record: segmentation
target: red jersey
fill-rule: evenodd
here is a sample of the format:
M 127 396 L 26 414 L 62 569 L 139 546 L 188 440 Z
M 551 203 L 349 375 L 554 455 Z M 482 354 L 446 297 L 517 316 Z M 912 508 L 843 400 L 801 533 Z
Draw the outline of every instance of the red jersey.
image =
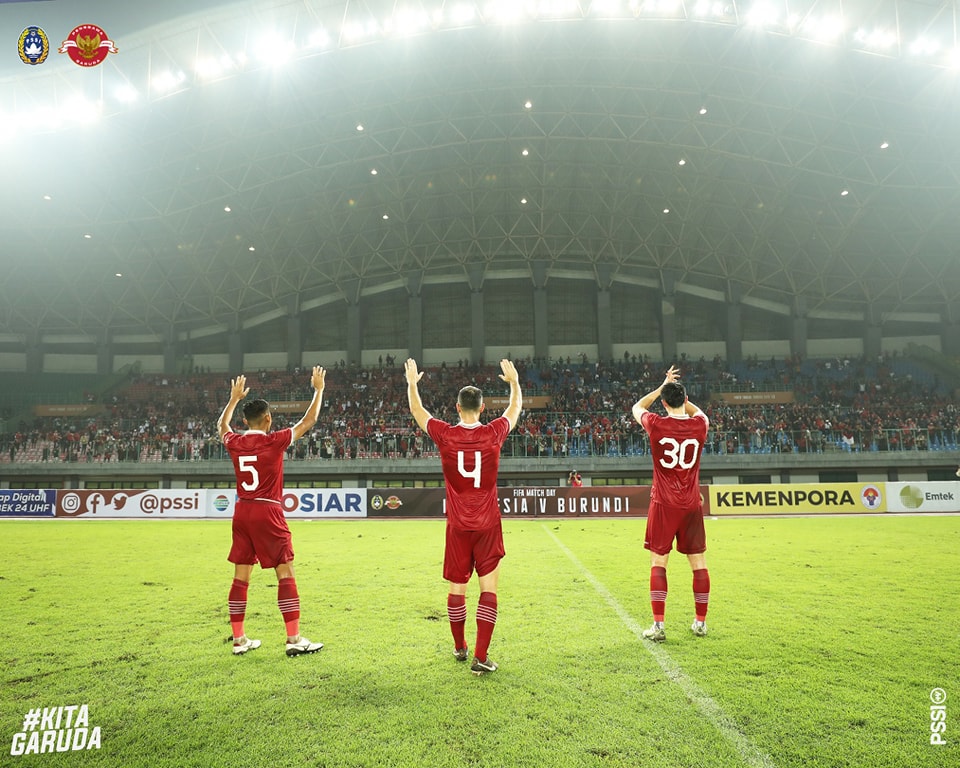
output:
M 647 411 L 641 415 L 641 424 L 650 437 L 654 474 L 650 498 L 651 502 L 658 502 L 666 507 L 690 510 L 700 508 L 699 471 L 700 461 L 709 425 L 708 419 L 702 412 L 690 418 L 666 417 Z
M 243 433 L 229 432 L 223 437 L 223 442 L 231 456 L 236 474 L 238 498 L 242 500 L 266 500 L 280 502 L 283 492 L 283 461 L 285 451 L 292 441 L 292 430 L 289 428 L 269 433 L 256 430 L 251 430 Z
M 446 514 L 449 525 L 461 530 L 483 530 L 499 524 L 500 513 L 497 489 L 497 479 L 501 448 L 510 430 L 510 421 L 503 415 L 486 424 L 465 425 L 461 422 L 453 426 L 432 416 L 427 423 L 427 432 L 439 448 L 446 489 Z

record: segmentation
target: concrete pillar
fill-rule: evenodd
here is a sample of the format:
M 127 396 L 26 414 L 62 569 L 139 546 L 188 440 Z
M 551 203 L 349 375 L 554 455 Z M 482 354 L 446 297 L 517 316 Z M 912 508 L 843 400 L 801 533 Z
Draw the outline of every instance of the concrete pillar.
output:
M 728 284 L 727 291 L 726 318 L 726 332 L 725 336 L 726 346 L 726 357 L 728 364 L 733 365 L 741 363 L 743 359 L 743 333 L 742 310 L 742 290 L 737 284 Z
M 613 357 L 611 306 L 611 296 L 610 287 L 612 283 L 613 270 L 610 265 L 602 264 L 597 267 L 598 288 L 597 286 L 597 334 L 598 354 L 600 361 L 612 361 Z
M 480 363 L 485 357 L 485 336 L 483 284 L 485 265 L 478 263 L 472 263 L 467 265 L 467 277 L 471 292 L 471 363 L 475 365 Z
M 793 310 L 791 318 L 791 330 L 790 349 L 791 355 L 803 358 L 807 358 L 808 326 L 806 301 L 801 297 L 795 297 L 793 305 Z
M 531 265 L 534 288 L 534 357 L 543 360 L 547 359 L 549 353 L 547 289 L 546 285 L 547 279 L 547 270 L 550 263 L 542 261 L 532 261 Z
M 26 372 L 29 374 L 39 374 L 43 372 L 43 363 L 44 353 L 42 340 L 42 336 L 39 329 L 32 329 L 27 332 L 25 341 L 26 347 Z
M 418 361 L 422 361 L 423 353 L 423 313 L 421 292 L 423 276 L 422 270 L 409 275 L 407 279 L 407 287 L 409 295 L 408 306 L 409 317 L 408 328 L 408 356 Z
M 111 336 L 109 330 L 103 330 L 99 336 L 97 342 L 97 371 L 98 375 L 105 376 L 113 373 L 113 351 L 111 343 Z
M 661 341 L 663 360 L 668 366 L 676 362 L 678 358 L 676 332 L 676 284 L 678 280 L 676 273 L 666 270 L 661 270 L 661 279 L 662 294 L 661 301 Z
M 871 302 L 867 307 L 865 314 L 864 345 L 864 356 L 867 360 L 876 361 L 881 354 L 882 344 L 882 313 L 879 305 L 875 303 Z

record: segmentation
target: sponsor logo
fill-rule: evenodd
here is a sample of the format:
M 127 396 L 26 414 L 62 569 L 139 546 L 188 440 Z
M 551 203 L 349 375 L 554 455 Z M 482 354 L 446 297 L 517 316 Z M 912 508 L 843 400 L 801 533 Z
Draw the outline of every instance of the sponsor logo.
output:
M 924 494 L 922 490 L 915 486 L 907 485 L 902 488 L 900 492 L 900 501 L 906 509 L 918 509 L 922 506 L 924 499 Z
M 213 500 L 213 505 L 215 509 L 221 512 L 226 510 L 229 506 L 229 498 L 223 495 L 219 495 Z
M 814 490 L 768 490 L 746 491 L 721 491 L 717 493 L 717 506 L 721 508 L 726 507 L 732 508 L 757 506 L 782 507 L 796 507 L 805 505 L 818 506 L 855 506 L 852 494 L 847 490 L 842 491 L 813 489 Z
M 66 53 L 75 64 L 84 67 L 93 67 L 102 63 L 110 53 L 117 53 L 118 49 L 102 28 L 92 24 L 82 24 L 72 30 L 59 49 L 60 54 Z
M 389 509 L 393 510 L 397 509 L 402 506 L 402 502 L 396 495 L 392 495 L 387 498 L 385 504 Z
M 356 493 L 326 492 L 314 492 L 302 491 L 298 494 L 288 492 L 282 496 L 280 502 L 285 513 L 298 512 L 308 513 L 315 512 L 320 513 L 351 512 L 362 513 L 362 496 Z
M 865 507 L 872 510 L 878 509 L 882 502 L 882 496 L 880 491 L 876 486 L 868 485 L 863 488 L 861 492 L 861 500 Z
M 25 64 L 32 65 L 42 64 L 46 60 L 50 50 L 48 39 L 43 29 L 35 26 L 29 26 L 20 34 L 18 45 L 18 52 L 21 59 Z

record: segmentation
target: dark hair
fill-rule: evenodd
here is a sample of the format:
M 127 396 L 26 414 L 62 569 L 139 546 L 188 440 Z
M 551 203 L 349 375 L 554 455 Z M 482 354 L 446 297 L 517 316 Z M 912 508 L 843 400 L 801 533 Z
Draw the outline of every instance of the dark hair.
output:
M 671 382 L 664 385 L 661 391 L 661 398 L 667 405 L 673 408 L 679 408 L 684 405 L 686 398 L 686 392 L 684 386 L 678 382 Z
M 259 422 L 270 409 L 269 403 L 266 400 L 258 398 L 244 404 L 243 409 L 243 413 L 244 419 L 248 422 Z
M 470 412 L 476 412 L 480 410 L 483 400 L 481 390 L 473 386 L 465 386 L 459 392 L 457 401 L 461 409 Z

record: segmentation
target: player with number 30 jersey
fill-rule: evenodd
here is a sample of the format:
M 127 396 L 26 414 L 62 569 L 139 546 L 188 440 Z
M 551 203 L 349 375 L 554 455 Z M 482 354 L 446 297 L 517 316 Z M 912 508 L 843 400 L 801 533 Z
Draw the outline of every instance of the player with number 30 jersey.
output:
M 678 551 L 687 556 L 692 571 L 695 619 L 691 629 L 695 636 L 705 636 L 707 632 L 705 620 L 709 599 L 710 581 L 705 559 L 706 541 L 699 484 L 699 466 L 709 427 L 709 420 L 699 407 L 689 402 L 685 389 L 679 381 L 679 370 L 671 366 L 660 386 L 639 399 L 633 406 L 633 415 L 649 435 L 653 465 L 653 476 L 644 545 L 651 552 L 650 599 L 654 620 L 653 626 L 643 632 L 643 637 L 654 642 L 665 641 L 664 617 L 667 592 L 667 561 L 675 539 Z M 667 415 L 661 416 L 649 410 L 659 398 Z

